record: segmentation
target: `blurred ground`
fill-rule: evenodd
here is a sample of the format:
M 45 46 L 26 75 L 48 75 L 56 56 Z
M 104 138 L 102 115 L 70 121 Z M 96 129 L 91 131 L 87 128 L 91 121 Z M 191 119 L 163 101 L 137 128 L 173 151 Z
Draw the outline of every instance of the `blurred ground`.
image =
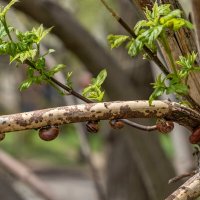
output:
M 56 200 L 81 200 L 85 199 L 90 200 L 96 200 L 97 198 L 95 189 L 91 178 L 88 173 L 88 171 L 83 168 L 72 169 L 68 168 L 69 169 L 61 170 L 45 170 L 37 171 L 37 173 L 42 180 L 44 180 L 49 187 L 50 191 L 55 194 L 56 198 Z M 26 200 L 44 200 L 29 187 L 21 182 L 17 180 L 15 180 L 13 184 L 14 187 L 17 192 L 19 192 L 22 197 Z

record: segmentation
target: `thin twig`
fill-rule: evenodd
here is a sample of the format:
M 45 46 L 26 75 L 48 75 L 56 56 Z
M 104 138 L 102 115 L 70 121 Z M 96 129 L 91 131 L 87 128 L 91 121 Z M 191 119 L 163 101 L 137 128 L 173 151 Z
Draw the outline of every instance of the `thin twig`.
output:
M 193 176 L 194 175 L 198 172 L 194 171 L 192 172 L 183 174 L 170 179 L 168 182 L 168 184 L 171 184 L 176 182 L 184 178 Z
M 56 79 L 52 77 L 50 77 L 50 80 L 57 85 L 66 91 L 70 94 L 87 103 L 92 103 L 94 102 L 89 99 L 83 96 L 71 88 L 66 85 L 65 85 Z M 147 126 L 141 125 L 126 119 L 121 119 L 121 121 L 122 121 L 126 124 L 133 127 L 141 130 L 150 131 L 156 130 L 156 127 L 154 126 L 150 127 L 152 126 Z M 26 60 L 25 63 L 37 70 L 33 63 L 32 63 L 28 60 Z M 48 76 L 47 78 L 49 78 Z
M 147 126 L 139 124 L 129 120 L 125 119 L 121 119 L 119 120 L 130 126 L 136 128 L 140 130 L 147 131 L 152 131 L 157 130 L 157 129 L 156 125 L 151 126 Z
M 135 40 L 137 38 L 136 34 L 134 32 L 122 18 L 116 14 L 116 12 L 109 6 L 108 5 L 104 0 L 100 0 L 102 3 L 106 8 L 118 22 Z M 165 75 L 168 75 L 169 73 L 168 69 L 164 65 L 158 57 L 157 57 L 145 44 L 143 48 L 144 50 L 148 55 L 157 65 L 162 71 Z

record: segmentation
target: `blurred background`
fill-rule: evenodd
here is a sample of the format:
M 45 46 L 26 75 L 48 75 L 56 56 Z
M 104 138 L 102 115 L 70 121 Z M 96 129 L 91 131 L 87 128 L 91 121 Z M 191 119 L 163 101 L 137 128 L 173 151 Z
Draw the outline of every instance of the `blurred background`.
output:
M 188 142 L 188 131 L 177 125 L 171 135 L 164 135 L 156 133 L 147 133 L 128 127 L 118 130 L 113 130 L 105 120 L 100 125 L 100 131 L 96 134 L 86 132 L 85 123 L 71 124 L 60 127 L 61 133 L 56 140 L 49 142 L 41 141 L 36 130 L 19 132 L 6 134 L 6 138 L 0 143 L 0 199 L 5 200 L 84 200 L 115 200 L 158 200 L 163 199 L 173 191 L 182 181 L 168 186 L 168 180 L 176 175 L 191 171 L 194 167 L 194 160 L 192 156 L 192 148 Z M 58 74 L 56 78 L 63 82 L 67 73 L 72 71 L 73 88 L 80 92 L 90 81 L 92 77 L 97 75 L 101 69 L 106 68 L 108 73 L 104 88 L 106 92 L 105 101 L 147 99 L 153 90 L 150 85 L 158 72 L 155 67 L 141 56 L 131 59 L 124 48 L 110 51 L 106 38 L 108 34 L 127 34 L 123 30 L 98 0 L 23 0 L 16 4 L 15 9 L 12 9 L 8 15 L 8 22 L 22 31 L 29 30 L 42 24 L 46 27 L 54 27 L 52 31 L 44 40 L 42 44 L 43 53 L 48 49 L 56 49 L 55 53 L 47 57 L 47 63 L 50 68 L 59 63 L 67 64 L 63 74 Z M 0 103 L 1 115 L 46 108 L 84 103 L 70 96 L 60 96 L 50 85 L 35 85 L 23 92 L 19 91 L 18 86 L 26 76 L 25 66 L 17 68 L 13 65 L 9 65 L 8 57 L 1 55 L 0 70 L 0 90 L 1 94 Z M 106 0 L 126 21 L 132 28 L 141 17 L 132 0 Z M 190 11 L 189 1 L 180 1 L 188 15 Z M 155 120 L 136 120 L 144 124 L 153 125 Z M 9 1 L 5 0 L 0 2 L 4 6 Z

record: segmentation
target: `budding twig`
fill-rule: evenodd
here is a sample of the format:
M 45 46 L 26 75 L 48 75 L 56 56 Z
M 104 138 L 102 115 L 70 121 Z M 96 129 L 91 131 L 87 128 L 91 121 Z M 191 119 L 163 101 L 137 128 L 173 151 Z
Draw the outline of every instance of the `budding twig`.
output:
M 116 13 L 104 0 L 100 0 L 105 7 L 112 15 L 125 30 L 135 39 L 137 38 L 137 37 L 134 32 L 122 18 L 116 14 Z M 143 48 L 144 50 L 148 55 L 157 65 L 162 71 L 165 75 L 168 75 L 169 73 L 168 69 L 164 65 L 158 57 L 157 57 L 145 44 Z

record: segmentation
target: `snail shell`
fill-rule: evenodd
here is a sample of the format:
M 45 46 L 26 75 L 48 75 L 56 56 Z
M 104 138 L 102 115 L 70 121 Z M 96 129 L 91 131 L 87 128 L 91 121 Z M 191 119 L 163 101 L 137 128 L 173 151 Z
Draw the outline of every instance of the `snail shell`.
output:
M 86 124 L 87 131 L 93 133 L 97 133 L 99 130 L 99 125 L 97 121 L 88 121 Z
M 189 140 L 191 144 L 196 144 L 200 142 L 200 127 L 199 127 L 195 129 L 191 135 L 190 134 Z
M 109 122 L 112 128 L 116 129 L 120 129 L 124 127 L 124 123 L 122 121 L 116 120 L 110 120 Z
M 158 120 L 157 121 L 156 126 L 158 131 L 160 131 L 162 133 L 168 133 L 172 131 L 174 127 L 174 123 L 172 121 Z
M 59 128 L 56 126 L 46 126 L 48 127 L 44 127 L 40 128 L 39 132 L 39 136 L 42 140 L 49 141 L 53 140 L 58 136 L 59 132 Z

